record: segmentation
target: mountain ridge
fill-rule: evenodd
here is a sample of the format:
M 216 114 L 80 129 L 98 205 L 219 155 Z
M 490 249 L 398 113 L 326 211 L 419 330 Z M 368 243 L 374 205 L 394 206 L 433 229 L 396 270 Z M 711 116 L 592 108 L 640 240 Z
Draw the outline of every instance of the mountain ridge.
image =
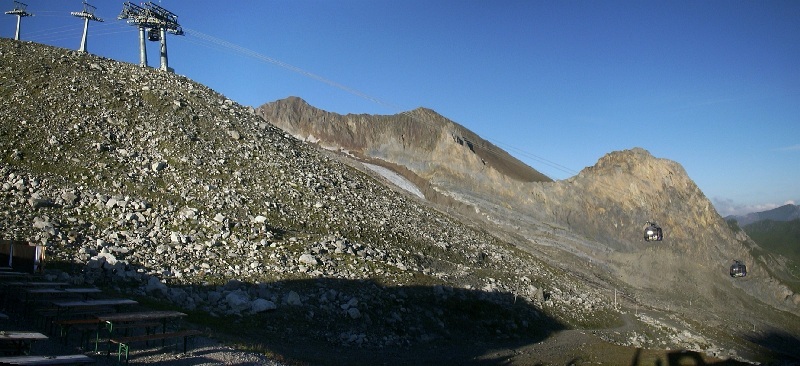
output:
M 743 215 L 732 215 L 726 216 L 726 219 L 732 219 L 737 221 L 741 227 L 759 221 L 765 220 L 782 221 L 789 221 L 800 218 L 800 205 L 786 204 L 776 208 L 764 211 L 748 213 Z

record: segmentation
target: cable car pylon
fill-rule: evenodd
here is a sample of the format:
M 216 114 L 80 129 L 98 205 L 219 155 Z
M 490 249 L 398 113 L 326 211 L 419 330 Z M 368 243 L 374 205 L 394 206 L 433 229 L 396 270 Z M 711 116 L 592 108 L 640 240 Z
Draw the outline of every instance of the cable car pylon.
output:
M 87 52 L 86 49 L 88 26 L 90 20 L 102 22 L 104 21 L 96 16 L 95 16 L 94 12 L 97 8 L 89 4 L 84 0 L 83 3 L 83 10 L 79 12 L 71 12 L 71 15 L 84 19 L 84 24 L 83 33 L 80 45 L 79 52 Z
M 19 41 L 20 37 L 21 19 L 24 17 L 33 16 L 33 14 L 26 12 L 27 4 L 18 1 L 14 1 L 14 10 L 6 11 L 5 14 L 12 15 L 17 15 L 17 22 L 15 34 L 15 40 Z
M 151 2 L 143 3 L 141 7 L 128 1 L 123 4 L 123 9 L 117 19 L 126 19 L 129 24 L 138 26 L 139 32 L 140 60 L 140 67 L 147 67 L 147 61 L 145 35 L 147 30 L 148 39 L 152 41 L 161 41 L 160 53 L 161 59 L 160 69 L 166 71 L 170 71 L 168 64 L 166 37 L 167 32 L 177 35 L 183 35 L 184 33 L 177 21 L 178 16 L 162 7 Z

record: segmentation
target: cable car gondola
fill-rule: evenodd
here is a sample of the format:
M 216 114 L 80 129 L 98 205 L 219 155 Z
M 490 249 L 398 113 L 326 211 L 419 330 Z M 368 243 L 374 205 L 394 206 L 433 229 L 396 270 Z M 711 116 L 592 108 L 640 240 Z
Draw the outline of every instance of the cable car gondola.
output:
M 661 227 L 654 222 L 649 221 L 645 223 L 644 233 L 644 237 L 645 241 L 662 241 L 663 235 Z
M 734 264 L 731 265 L 730 270 L 730 276 L 735 278 L 740 277 L 745 277 L 747 273 L 746 266 L 745 264 L 738 260 L 734 260 Z
M 150 41 L 159 41 L 161 40 L 160 29 L 156 28 L 150 28 L 147 33 L 149 42 Z

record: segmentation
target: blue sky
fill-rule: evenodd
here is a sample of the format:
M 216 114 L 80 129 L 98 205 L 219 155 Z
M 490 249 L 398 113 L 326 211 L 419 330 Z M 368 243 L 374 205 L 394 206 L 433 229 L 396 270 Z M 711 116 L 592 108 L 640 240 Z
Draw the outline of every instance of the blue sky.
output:
M 155 2 L 177 14 L 185 36 L 167 36 L 170 65 L 176 72 L 196 80 L 242 104 L 254 106 L 290 96 L 299 96 L 318 108 L 339 113 L 394 114 L 420 107 L 428 107 L 478 133 L 554 179 L 566 179 L 611 151 L 641 147 L 658 157 L 678 161 L 722 215 L 764 210 L 789 202 L 800 202 L 800 1 L 434 1 L 342 0 L 242 1 L 165 0 Z M 26 0 L 27 10 L 35 16 L 23 19 L 21 39 L 74 49 L 79 46 L 83 21 L 68 14 L 83 7 L 79 0 Z M 137 29 L 117 19 L 123 1 L 90 0 L 105 23 L 90 23 L 88 50 L 96 55 L 138 64 Z M 17 18 L 6 14 L 0 20 L 0 37 L 13 38 Z M 148 43 L 149 64 L 158 66 L 158 43 Z M 12 10 L 14 1 L 0 0 L 0 11 Z

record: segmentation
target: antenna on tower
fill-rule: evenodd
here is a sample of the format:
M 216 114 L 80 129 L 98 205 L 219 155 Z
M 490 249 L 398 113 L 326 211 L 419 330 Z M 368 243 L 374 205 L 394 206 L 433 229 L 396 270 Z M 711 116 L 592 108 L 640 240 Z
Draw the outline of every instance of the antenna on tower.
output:
M 17 18 L 17 23 L 15 35 L 15 40 L 20 40 L 20 33 L 21 19 L 22 17 L 33 16 L 33 14 L 26 12 L 27 5 L 18 1 L 14 1 L 14 9 L 10 11 L 6 11 L 5 14 L 12 15 L 16 15 L 18 19 Z
M 135 5 L 128 1 L 123 4 L 123 9 L 117 19 L 127 19 L 128 24 L 135 25 L 139 28 L 140 60 L 140 66 L 147 67 L 147 62 L 145 42 L 145 30 L 150 41 L 161 41 L 160 53 L 161 59 L 160 70 L 169 71 L 167 54 L 166 37 L 167 32 L 177 35 L 183 35 L 184 33 L 177 21 L 178 16 L 162 7 L 151 2 L 143 3 L 142 6 Z
M 71 12 L 71 15 L 84 19 L 84 26 L 83 33 L 79 50 L 81 52 L 86 52 L 86 46 L 88 27 L 89 20 L 103 22 L 103 20 L 95 16 L 94 12 L 97 8 L 89 4 L 84 0 L 83 3 L 83 10 L 79 12 Z

